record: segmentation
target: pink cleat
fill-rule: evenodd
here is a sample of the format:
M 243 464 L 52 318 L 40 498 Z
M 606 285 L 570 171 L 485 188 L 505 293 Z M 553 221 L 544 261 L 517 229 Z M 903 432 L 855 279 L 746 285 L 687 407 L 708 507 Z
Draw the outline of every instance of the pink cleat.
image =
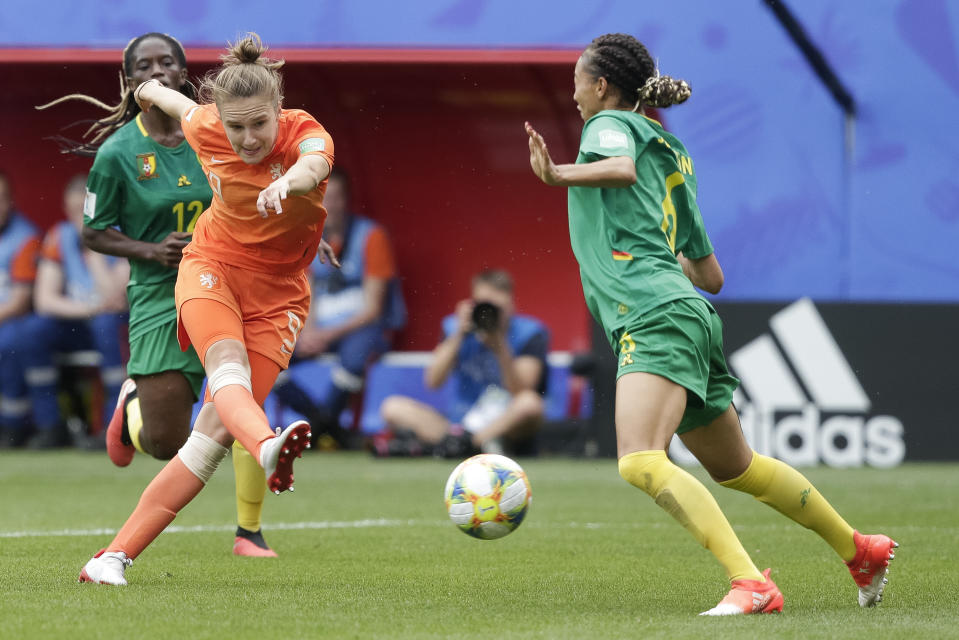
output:
M 784 596 L 770 577 L 770 569 L 766 569 L 763 573 L 766 582 L 761 582 L 754 580 L 737 580 L 732 582 L 732 587 L 728 594 L 713 608 L 700 614 L 706 616 L 716 616 L 739 615 L 782 612 L 784 604 Z
M 850 562 L 846 563 L 852 576 L 859 588 L 858 599 L 860 607 L 872 607 L 881 602 L 884 589 L 888 581 L 887 577 L 889 561 L 895 557 L 894 551 L 899 545 L 889 537 L 881 534 L 869 535 L 864 535 L 854 530 L 854 540 L 857 550 L 855 557 Z
M 238 526 L 233 548 L 233 554 L 237 556 L 252 557 L 278 557 L 275 551 L 272 550 L 263 538 L 261 530 L 253 532 Z

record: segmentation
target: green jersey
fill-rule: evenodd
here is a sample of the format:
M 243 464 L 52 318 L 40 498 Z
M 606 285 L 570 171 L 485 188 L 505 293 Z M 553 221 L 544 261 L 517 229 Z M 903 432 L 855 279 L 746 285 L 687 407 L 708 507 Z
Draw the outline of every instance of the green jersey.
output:
M 611 343 L 618 339 L 617 330 L 627 328 L 646 312 L 672 300 L 701 296 L 683 272 L 675 254 L 681 250 L 687 258 L 702 258 L 713 252 L 696 200 L 696 180 L 692 162 L 683 144 L 655 121 L 636 113 L 607 109 L 587 120 L 582 133 L 577 165 L 610 157 L 627 156 L 635 161 L 637 180 L 632 186 L 620 188 L 571 187 L 568 191 L 569 226 L 572 249 L 579 264 L 585 298 L 590 311 L 606 331 Z
M 162 146 L 149 137 L 139 116 L 114 132 L 99 149 L 88 178 L 88 194 L 84 209 L 84 224 L 95 229 L 117 228 L 132 239 L 148 242 L 161 242 L 171 231 L 192 232 L 199 215 L 210 205 L 212 193 L 195 153 L 186 141 L 174 148 Z M 130 339 L 134 338 L 176 317 L 174 292 L 177 270 L 153 261 L 130 259 L 130 279 L 127 292 L 130 306 Z

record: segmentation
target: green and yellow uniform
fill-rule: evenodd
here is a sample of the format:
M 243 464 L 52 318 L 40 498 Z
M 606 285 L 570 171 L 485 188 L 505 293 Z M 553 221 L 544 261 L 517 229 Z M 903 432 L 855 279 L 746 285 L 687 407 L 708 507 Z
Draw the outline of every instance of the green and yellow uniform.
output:
M 696 201 L 696 178 L 691 159 L 682 143 L 654 121 L 632 112 L 603 111 L 590 118 L 583 129 L 577 164 L 592 162 L 608 157 L 631 157 L 635 162 L 637 183 L 625 188 L 569 188 L 569 220 L 572 246 L 580 267 L 586 301 L 595 318 L 602 324 L 619 361 L 619 375 L 643 371 L 667 378 L 687 389 L 687 406 L 676 432 L 680 434 L 712 422 L 727 410 L 739 381 L 729 373 L 722 350 L 722 323 L 712 306 L 694 289 L 675 257 L 680 250 L 689 259 L 705 258 L 713 252 Z M 767 582 L 747 554 L 710 493 L 695 478 L 669 461 L 663 449 L 629 451 L 618 460 L 621 477 L 651 496 L 719 560 L 731 580 Z M 823 536 L 846 561 L 855 554 L 852 530 L 801 474 L 781 462 L 755 453 L 745 472 L 722 484 L 750 494 Z
M 675 254 L 680 251 L 689 259 L 704 258 L 713 252 L 696 200 L 696 179 L 692 161 L 682 143 L 655 121 L 630 111 L 606 110 L 593 116 L 585 123 L 576 164 L 590 163 L 609 157 L 629 156 L 635 161 L 637 182 L 626 188 L 570 187 L 568 191 L 569 224 L 572 248 L 578 262 L 587 306 L 604 329 L 619 362 L 618 375 L 636 371 L 658 374 L 686 388 L 690 393 L 686 413 L 677 431 L 681 433 L 710 422 L 727 408 L 739 381 L 729 374 L 722 351 L 722 324 L 714 309 L 698 292 L 684 274 Z
M 186 141 L 173 148 L 160 145 L 149 136 L 138 116 L 110 136 L 99 149 L 88 179 L 84 225 L 100 230 L 115 227 L 133 240 L 158 243 L 173 231 L 192 232 L 199 215 L 210 205 L 212 193 L 194 152 Z M 130 279 L 127 290 L 130 309 L 129 335 L 131 355 L 127 370 L 130 376 L 145 375 L 170 370 L 181 371 L 191 383 L 195 397 L 199 395 L 205 373 L 193 348 L 182 353 L 176 339 L 176 310 L 173 293 L 178 271 L 154 261 L 130 259 Z

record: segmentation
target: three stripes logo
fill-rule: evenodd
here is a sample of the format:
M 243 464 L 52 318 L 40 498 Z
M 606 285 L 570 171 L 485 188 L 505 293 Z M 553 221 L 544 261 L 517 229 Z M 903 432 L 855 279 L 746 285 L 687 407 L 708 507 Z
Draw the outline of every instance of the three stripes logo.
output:
M 770 320 L 770 332 L 759 336 L 729 355 L 729 366 L 742 382 L 734 397 L 746 438 L 755 450 L 799 466 L 823 463 L 839 467 L 862 466 L 890 467 L 900 464 L 905 456 L 902 423 L 896 417 L 870 414 L 872 404 L 850 365 L 811 300 L 803 298 L 774 314 Z M 677 447 L 677 459 L 691 454 Z
M 752 612 L 757 612 L 762 611 L 771 598 L 771 594 L 761 594 L 757 592 L 752 592 L 753 606 Z

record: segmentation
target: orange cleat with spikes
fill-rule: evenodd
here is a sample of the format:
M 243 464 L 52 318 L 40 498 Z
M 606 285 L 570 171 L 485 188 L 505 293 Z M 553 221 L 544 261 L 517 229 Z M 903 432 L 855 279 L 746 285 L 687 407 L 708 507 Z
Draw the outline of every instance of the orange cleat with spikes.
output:
M 858 600 L 860 607 L 872 607 L 881 602 L 884 589 L 888 581 L 888 571 L 889 561 L 895 557 L 894 551 L 899 545 L 889 537 L 881 534 L 869 535 L 864 535 L 854 530 L 854 540 L 857 549 L 856 556 L 846 564 L 859 589 Z
M 713 608 L 700 614 L 707 616 L 716 616 L 739 615 L 782 612 L 784 604 L 784 596 L 770 577 L 770 569 L 766 569 L 763 573 L 766 582 L 751 580 L 736 580 L 732 582 L 732 587 L 728 594 Z

